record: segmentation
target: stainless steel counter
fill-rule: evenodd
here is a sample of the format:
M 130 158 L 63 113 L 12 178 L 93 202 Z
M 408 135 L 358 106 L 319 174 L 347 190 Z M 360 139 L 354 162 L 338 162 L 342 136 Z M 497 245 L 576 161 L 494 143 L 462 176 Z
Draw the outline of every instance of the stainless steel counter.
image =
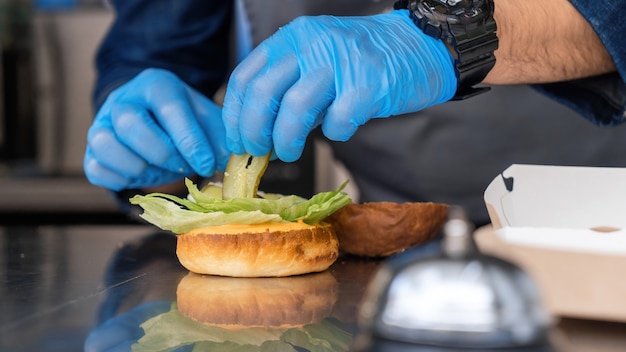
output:
M 108 265 L 116 251 L 126 242 L 136 240 L 151 233 L 151 229 L 136 227 L 41 227 L 22 227 L 0 228 L 0 279 L 3 284 L 0 288 L 0 351 L 82 351 L 85 337 L 97 324 L 96 318 L 99 308 L 114 290 L 112 285 L 106 285 L 103 281 Z M 129 285 L 149 285 L 149 275 L 145 275 L 143 280 L 131 281 Z
M 86 345 L 89 351 L 127 351 L 136 340 L 152 343 L 144 350 L 155 351 L 160 346 L 203 340 L 207 351 L 218 345 L 225 349 L 242 344 L 259 345 L 264 339 L 269 341 L 265 348 L 272 350 L 271 340 L 300 341 L 304 337 L 325 345 L 332 350 L 345 351 L 357 335 L 356 312 L 366 286 L 381 261 L 342 257 L 326 273 L 282 279 L 241 279 L 206 277 L 194 277 L 179 265 L 175 255 L 175 236 L 157 231 L 151 226 L 86 226 L 46 226 L 0 227 L 0 351 L 83 351 Z M 565 320 L 558 325 L 555 335 L 561 346 L 573 351 L 621 351 L 626 344 L 626 324 Z M 398 351 L 441 351 L 438 349 L 395 346 Z M 174 350 L 192 351 L 188 346 Z M 189 291 L 202 293 L 189 296 Z M 190 316 L 204 324 L 191 321 Z M 307 351 L 301 347 L 294 351 Z
M 82 351 L 86 338 L 91 333 L 91 347 L 100 346 L 93 350 L 107 351 L 102 344 L 126 343 L 140 337 L 129 332 L 140 332 L 139 325 L 153 313 L 146 313 L 145 307 L 154 304 L 156 314 L 177 301 L 176 291 L 180 282 L 189 274 L 178 262 L 175 255 L 175 236 L 155 231 L 152 226 L 132 226 L 70 226 L 0 227 L 0 331 L 0 351 Z M 328 300 L 320 303 L 320 311 L 332 316 L 338 329 L 351 331 L 356 307 L 370 274 L 376 269 L 377 261 L 340 259 L 326 274 L 331 283 L 320 296 L 312 290 L 315 297 Z M 122 320 L 140 311 L 142 319 L 136 320 L 130 330 L 119 329 L 113 337 L 110 330 L 97 328 L 116 326 L 116 317 Z M 265 289 L 274 294 L 281 291 L 271 285 Z M 222 285 L 229 285 L 233 281 L 226 278 Z M 97 331 L 102 333 L 100 341 Z M 312 286 L 317 283 L 309 281 Z

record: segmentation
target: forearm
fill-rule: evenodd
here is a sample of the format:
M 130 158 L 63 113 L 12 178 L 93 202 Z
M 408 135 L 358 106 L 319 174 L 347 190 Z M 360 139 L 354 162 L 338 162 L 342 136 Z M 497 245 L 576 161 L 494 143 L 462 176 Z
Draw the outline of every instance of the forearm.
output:
M 495 17 L 498 27 L 499 47 L 495 54 L 497 63 L 483 82 L 490 84 L 514 84 L 556 82 L 598 75 L 615 71 L 615 64 L 602 43 L 585 18 L 566 0 L 539 0 L 531 1 L 509 0 L 495 0 Z

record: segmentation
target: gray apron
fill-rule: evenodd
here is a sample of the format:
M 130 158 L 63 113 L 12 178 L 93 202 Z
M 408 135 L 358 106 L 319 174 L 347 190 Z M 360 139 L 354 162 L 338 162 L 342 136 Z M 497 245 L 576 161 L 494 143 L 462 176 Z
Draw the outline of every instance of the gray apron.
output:
M 433 201 L 463 206 L 477 225 L 489 222 L 483 199 L 483 193 L 488 183 L 510 164 L 519 163 L 600 166 L 626 166 L 626 126 L 611 128 L 597 128 L 569 109 L 545 97 L 527 86 L 501 86 L 493 88 L 490 92 L 462 102 L 451 102 L 427 109 L 418 113 L 372 120 L 360 128 L 348 142 L 331 142 L 335 157 L 347 167 L 360 192 L 360 202 L 375 201 Z M 341 15 L 364 15 L 382 12 L 390 9 L 394 1 L 316 0 L 238 0 L 244 3 L 248 19 L 252 45 L 256 45 L 281 26 L 298 16 L 326 14 Z
M 244 11 L 249 21 L 251 32 L 253 45 L 257 45 L 263 40 L 275 32 L 279 27 L 284 25 L 296 17 L 306 15 L 310 16 L 317 15 L 358 16 L 376 14 L 391 10 L 395 1 L 393 0 L 363 0 L 359 1 L 351 0 L 237 0 L 244 7 L 239 9 Z

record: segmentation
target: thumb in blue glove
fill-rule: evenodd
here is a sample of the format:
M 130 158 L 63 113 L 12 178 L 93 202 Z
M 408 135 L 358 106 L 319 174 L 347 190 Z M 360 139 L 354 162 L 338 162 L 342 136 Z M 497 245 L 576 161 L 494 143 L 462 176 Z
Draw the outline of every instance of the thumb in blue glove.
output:
M 278 158 L 287 162 L 300 158 L 307 137 L 311 130 L 320 125 L 325 136 L 331 140 L 346 141 L 356 132 L 357 128 L 372 118 L 381 118 L 420 110 L 452 99 L 457 87 L 457 80 L 452 56 L 442 41 L 427 36 L 411 21 L 407 10 L 397 10 L 390 13 L 363 17 L 339 17 L 325 16 L 297 18 L 258 46 L 234 71 L 228 83 L 223 112 L 229 150 L 239 154 L 263 155 L 273 149 Z
M 209 99 L 187 85 L 171 72 L 159 69 L 147 69 L 128 82 L 112 92 L 98 112 L 87 136 L 87 148 L 84 160 L 84 172 L 91 183 L 114 190 L 149 187 L 170 183 L 195 173 L 207 177 L 212 176 L 216 170 L 225 168 L 229 154 L 226 148 L 225 132 L 221 116 L 221 109 Z

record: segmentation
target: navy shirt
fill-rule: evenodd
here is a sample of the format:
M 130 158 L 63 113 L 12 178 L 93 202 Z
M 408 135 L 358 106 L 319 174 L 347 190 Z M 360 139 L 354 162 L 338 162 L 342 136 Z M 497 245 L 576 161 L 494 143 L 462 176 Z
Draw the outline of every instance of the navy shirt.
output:
M 230 38 L 233 1 L 189 0 L 111 0 L 116 15 L 112 25 L 97 53 L 96 59 L 97 79 L 94 91 L 93 103 L 97 109 L 113 89 L 129 80 L 146 68 L 163 68 L 171 71 L 197 90 L 210 97 L 224 83 L 229 72 L 230 56 Z
M 539 89 L 582 114 L 584 117 L 597 124 L 611 126 L 622 123 L 626 118 L 626 38 L 623 34 L 626 30 L 626 23 L 623 18 L 626 7 L 626 1 L 571 0 L 570 1 L 587 20 L 595 31 L 609 52 L 617 68 L 617 72 L 603 76 L 583 79 L 579 80 L 541 85 Z

